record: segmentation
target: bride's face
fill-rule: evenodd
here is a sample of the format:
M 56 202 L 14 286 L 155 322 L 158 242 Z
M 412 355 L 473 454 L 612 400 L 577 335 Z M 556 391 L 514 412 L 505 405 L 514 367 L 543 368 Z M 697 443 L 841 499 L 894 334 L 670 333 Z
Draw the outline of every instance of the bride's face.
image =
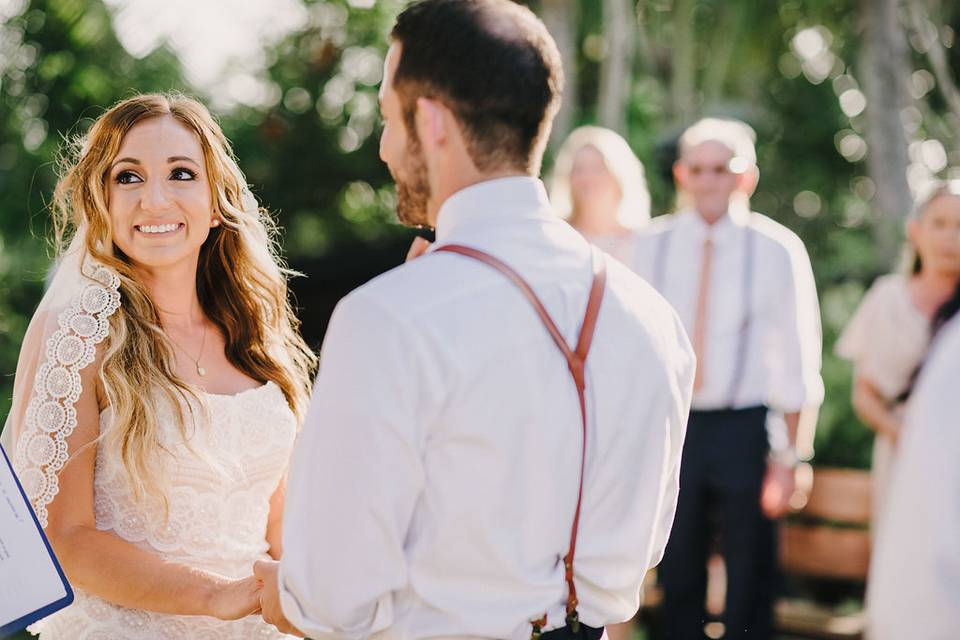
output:
M 202 245 L 217 222 L 212 210 L 212 198 L 201 145 L 197 137 L 172 116 L 164 115 L 139 122 L 131 128 L 124 138 L 109 171 L 107 185 L 108 205 L 114 244 L 137 265 L 148 269 L 168 267 L 197 259 Z

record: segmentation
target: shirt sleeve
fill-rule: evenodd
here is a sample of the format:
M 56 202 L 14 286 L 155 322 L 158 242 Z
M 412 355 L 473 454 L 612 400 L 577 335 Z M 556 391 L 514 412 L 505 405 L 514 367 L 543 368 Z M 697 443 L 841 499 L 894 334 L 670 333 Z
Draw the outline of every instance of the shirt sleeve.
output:
M 408 578 L 403 546 L 414 508 L 425 482 L 421 455 L 423 407 L 416 387 L 419 342 L 412 328 L 393 318 L 383 321 L 389 311 L 355 293 L 340 302 L 331 319 L 323 347 L 321 364 L 309 411 L 295 447 L 285 505 L 282 561 L 279 574 L 280 599 L 285 616 L 311 638 L 364 638 L 391 625 L 393 618 L 392 593 L 404 587 Z
M 676 340 L 676 348 L 670 374 L 670 400 L 667 418 L 669 436 L 664 447 L 665 456 L 660 485 L 660 500 L 659 517 L 655 527 L 648 567 L 651 568 L 659 564 L 663 557 L 675 516 L 679 492 L 681 460 L 692 399 L 696 364 L 696 359 L 687 334 L 679 318 L 674 312 L 672 316 Z
M 866 351 L 866 347 L 872 340 L 870 329 L 877 310 L 877 304 L 880 293 L 879 282 L 868 290 L 854 313 L 844 328 L 834 347 L 835 354 L 854 363 L 862 359 Z
M 892 286 L 889 279 L 881 278 L 870 288 L 835 345 L 837 355 L 852 362 L 857 375 L 867 378 L 884 397 L 892 399 L 899 395 L 905 387 L 904 370 L 912 372 L 921 356 L 909 349 L 906 354 L 902 349 L 894 348 L 895 342 L 909 327 L 901 326 L 893 312 Z
M 775 408 L 785 413 L 795 412 L 807 406 L 820 406 L 824 397 L 824 388 L 821 376 L 822 338 L 819 305 L 811 263 L 802 242 L 795 235 L 785 245 L 781 275 L 782 296 L 777 298 L 771 330 L 776 357 L 772 373 L 770 404 Z

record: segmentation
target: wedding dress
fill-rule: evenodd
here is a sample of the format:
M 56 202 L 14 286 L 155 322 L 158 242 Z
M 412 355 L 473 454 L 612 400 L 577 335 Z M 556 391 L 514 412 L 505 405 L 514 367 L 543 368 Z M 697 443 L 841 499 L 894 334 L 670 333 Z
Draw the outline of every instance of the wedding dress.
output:
M 135 501 L 130 478 L 116 449 L 102 442 L 97 449 L 94 478 L 95 526 L 166 560 L 233 578 L 249 577 L 255 560 L 268 559 L 266 535 L 270 500 L 286 470 L 296 434 L 296 420 L 277 384 L 269 383 L 234 395 L 199 394 L 198 398 L 181 401 L 190 405 L 186 417 L 186 438 L 181 433 L 173 412 L 177 409 L 158 388 L 152 394 L 160 428 L 160 448 L 151 462 L 161 490 Z M 83 261 L 81 252 L 75 246 L 67 254 L 35 316 L 42 342 L 24 346 L 18 366 L 13 405 L 3 432 L 4 444 L 43 528 L 47 526 L 47 506 L 59 494 L 59 473 L 69 458 L 67 439 L 76 427 L 76 403 L 82 392 L 80 371 L 94 360 L 96 346 L 108 337 L 110 317 L 121 304 L 118 276 L 101 266 Z M 29 627 L 44 640 L 216 640 L 287 637 L 255 615 L 236 621 L 222 621 L 212 617 L 163 614 L 117 606 L 75 587 L 75 603 Z M 100 434 L 111 428 L 112 416 L 109 406 L 99 416 Z
M 164 447 L 173 455 L 159 454 L 157 460 L 164 460 L 164 486 L 169 504 L 166 518 L 162 501 L 155 496 L 140 504 L 134 501 L 129 480 L 118 454 L 108 454 L 102 446 L 98 451 L 94 482 L 96 527 L 108 531 L 167 560 L 234 578 L 248 577 L 256 560 L 267 559 L 266 527 L 270 499 L 284 473 L 295 438 L 295 420 L 280 389 L 271 382 L 233 396 L 204 394 L 209 419 L 198 416 L 198 426 L 189 433 L 189 449 L 184 445 L 170 409 L 160 411 Z M 76 603 L 31 627 L 31 631 L 39 631 L 41 640 L 182 640 L 215 640 L 261 638 L 287 638 L 255 615 L 232 623 L 205 616 L 178 616 L 119 607 L 76 588 Z M 110 409 L 100 415 L 101 432 L 110 426 Z

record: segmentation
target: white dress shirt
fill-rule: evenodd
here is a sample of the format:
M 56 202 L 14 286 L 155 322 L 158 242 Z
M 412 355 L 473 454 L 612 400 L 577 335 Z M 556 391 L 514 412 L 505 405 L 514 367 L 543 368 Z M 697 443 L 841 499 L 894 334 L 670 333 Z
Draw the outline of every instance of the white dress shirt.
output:
M 793 232 L 760 213 L 732 212 L 710 226 L 694 210 L 688 210 L 655 218 L 640 233 L 634 268 L 669 300 L 692 336 L 697 302 L 704 242 L 710 234 L 714 244 L 707 312 L 703 383 L 692 399 L 694 409 L 705 410 L 766 405 L 780 412 L 792 412 L 822 403 L 824 391 L 820 374 L 822 341 L 818 301 L 810 261 L 801 240 Z M 751 290 L 749 305 L 750 322 L 743 359 L 743 375 L 735 381 L 742 323 L 746 304 L 745 289 L 749 286 Z M 744 274 L 748 253 L 748 242 L 753 242 L 751 284 L 745 285 Z
M 415 639 L 437 637 L 529 638 L 530 620 L 548 612 L 547 629 L 563 626 L 566 589 L 560 556 L 566 554 L 577 494 L 581 448 L 579 400 L 565 360 L 528 302 L 504 276 L 488 266 L 459 255 L 430 253 L 373 280 L 341 300 L 330 322 L 312 404 L 294 453 L 287 492 L 280 583 L 282 608 L 291 622 L 312 637 Z M 680 459 L 693 378 L 693 356 L 681 324 L 667 302 L 625 266 L 609 258 L 607 286 L 587 364 L 588 450 L 584 500 L 575 566 L 581 620 L 591 627 L 626 620 L 637 610 L 643 573 L 660 559 L 674 516 Z M 476 184 L 447 199 L 439 214 L 436 245 L 462 243 L 495 254 L 530 282 L 570 344 L 578 334 L 592 280 L 590 246 L 551 210 L 541 181 L 530 178 L 508 178 Z
M 944 328 L 935 343 L 910 400 L 894 466 L 888 503 L 879 524 L 869 577 L 867 602 L 870 640 L 954 640 L 960 629 L 960 451 L 960 396 L 957 392 L 957 382 L 960 378 L 960 321 L 959 317 Z

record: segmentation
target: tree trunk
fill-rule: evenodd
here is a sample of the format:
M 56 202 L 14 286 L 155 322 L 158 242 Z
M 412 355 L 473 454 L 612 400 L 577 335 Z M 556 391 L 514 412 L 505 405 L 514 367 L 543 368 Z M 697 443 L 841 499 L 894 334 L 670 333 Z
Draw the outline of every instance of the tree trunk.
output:
M 878 257 L 884 267 L 890 268 L 895 264 L 902 239 L 902 223 L 912 207 L 912 198 L 907 179 L 909 160 L 907 135 L 900 115 L 909 104 L 908 82 L 910 71 L 905 33 L 899 21 L 897 0 L 862 0 L 860 4 L 864 46 L 861 64 L 862 83 L 867 100 L 866 112 L 867 170 L 876 187 L 873 205 L 877 214 L 875 229 Z
M 673 15 L 674 29 L 670 91 L 674 125 L 688 126 L 698 112 L 695 100 L 695 48 L 693 14 L 695 0 L 675 0 Z
M 711 49 L 711 59 L 706 71 L 703 81 L 703 92 L 705 96 L 705 101 L 708 106 L 724 99 L 725 95 L 724 91 L 729 72 L 734 59 L 744 26 L 749 20 L 750 3 L 745 2 L 720 4 L 718 10 L 722 12 L 719 22 L 719 27 L 714 33 Z
M 632 86 L 632 74 L 636 34 L 638 26 L 632 0 L 604 0 L 603 5 L 604 32 L 608 43 L 607 52 L 600 71 L 600 85 L 598 111 L 599 124 L 626 135 L 626 120 L 627 108 Z
M 576 63 L 578 52 L 577 34 L 578 12 L 578 3 L 567 0 L 542 0 L 541 17 L 547 28 L 556 41 L 564 66 L 565 82 L 560 110 L 555 119 L 550 138 L 550 145 L 555 146 L 563 141 L 572 129 L 576 114 L 578 88 Z
M 940 34 L 935 21 L 931 20 L 928 9 L 925 3 L 918 0 L 908 0 L 908 4 L 913 27 L 922 42 L 926 55 L 934 74 L 938 88 L 948 107 L 953 117 L 947 119 L 951 124 L 951 134 L 954 144 L 958 145 L 958 153 L 960 153 L 960 109 L 960 91 L 957 87 L 944 47 L 940 40 Z

